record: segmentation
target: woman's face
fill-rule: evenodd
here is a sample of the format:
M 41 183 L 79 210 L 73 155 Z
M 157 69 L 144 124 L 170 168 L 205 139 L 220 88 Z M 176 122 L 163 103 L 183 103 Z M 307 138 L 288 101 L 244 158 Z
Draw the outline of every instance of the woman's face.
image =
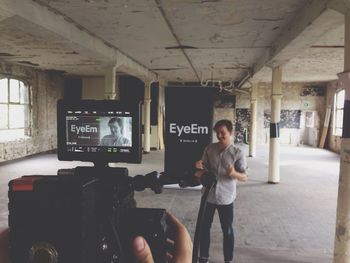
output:
M 120 127 L 117 122 L 112 122 L 114 123 L 109 124 L 110 130 L 112 135 L 116 137 L 119 136 L 120 136 L 121 132 L 121 131 Z

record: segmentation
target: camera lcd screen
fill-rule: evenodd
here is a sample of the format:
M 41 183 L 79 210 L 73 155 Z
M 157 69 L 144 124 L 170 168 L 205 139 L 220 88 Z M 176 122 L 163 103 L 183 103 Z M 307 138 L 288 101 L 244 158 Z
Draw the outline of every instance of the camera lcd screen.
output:
M 74 160 L 99 161 L 113 162 L 113 161 L 136 162 L 140 162 L 141 151 L 140 146 L 140 124 L 139 107 L 127 107 L 118 101 L 87 101 L 81 101 L 72 105 L 61 100 L 58 104 L 58 109 L 59 157 L 60 160 Z
M 69 112 L 66 118 L 66 129 L 67 151 L 82 151 L 86 152 L 93 151 L 98 152 L 96 151 L 106 152 L 110 151 L 117 152 L 120 147 L 127 148 L 132 147 L 132 117 L 122 116 L 116 115 L 112 112 L 108 114 L 115 117 L 109 117 L 102 115 L 102 113 L 85 112 L 83 116 L 76 112 Z M 124 113 L 128 115 L 128 112 Z

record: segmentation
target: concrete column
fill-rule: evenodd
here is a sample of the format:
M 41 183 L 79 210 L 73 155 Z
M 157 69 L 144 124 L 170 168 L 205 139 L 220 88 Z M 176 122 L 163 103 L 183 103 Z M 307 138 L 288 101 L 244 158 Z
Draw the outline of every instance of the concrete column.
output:
M 161 82 L 159 82 L 159 91 L 158 116 L 158 129 L 159 145 L 159 149 L 162 150 L 165 148 L 164 141 L 164 132 L 163 134 L 164 128 L 164 121 L 163 123 L 164 117 L 164 87 L 165 85 Z
M 119 100 L 119 93 L 118 82 L 116 76 L 116 66 L 112 66 L 108 68 L 107 67 L 105 74 L 105 99 L 110 100 Z
M 350 10 L 348 10 L 345 16 L 345 45 L 344 64 L 344 72 L 349 72 L 350 70 L 350 31 L 349 33 L 350 25 Z M 346 88 L 348 88 L 347 86 Z
M 338 75 L 341 84 L 345 89 L 344 115 L 343 116 L 343 129 L 340 159 L 340 170 L 338 192 L 337 212 L 335 237 L 334 256 L 333 263 L 350 263 L 350 205 L 349 207 L 350 199 L 350 121 L 349 123 L 350 117 L 350 11 L 345 16 L 345 60 L 344 72 L 339 74 Z
M 271 108 L 271 113 L 270 134 L 269 157 L 269 170 L 268 183 L 280 183 L 280 113 L 281 109 L 282 87 L 282 71 L 281 67 L 273 68 L 272 75 L 272 85 Z
M 152 82 L 145 82 L 144 104 L 144 153 L 149 153 L 150 151 L 150 131 L 151 125 L 150 121 L 151 111 L 151 86 Z
M 257 131 L 256 133 L 257 125 L 257 97 L 258 89 L 257 84 L 254 84 L 252 88 L 251 95 L 251 107 L 250 126 L 249 146 L 249 156 L 252 157 L 256 156 L 256 149 Z

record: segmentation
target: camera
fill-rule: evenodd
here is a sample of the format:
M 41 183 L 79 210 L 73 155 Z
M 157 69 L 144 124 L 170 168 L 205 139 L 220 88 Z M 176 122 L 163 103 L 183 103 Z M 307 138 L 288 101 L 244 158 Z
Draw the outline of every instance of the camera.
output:
M 162 190 L 163 180 L 157 172 L 152 172 L 144 176 L 129 177 L 127 168 L 113 168 L 108 166 L 109 162 L 141 163 L 141 137 L 140 104 L 124 104 L 118 101 L 105 101 L 83 100 L 74 103 L 61 100 L 58 104 L 57 116 L 58 124 L 58 159 L 65 161 L 80 161 L 93 162 L 94 166 L 78 167 L 71 169 L 60 169 L 56 175 L 36 175 L 24 176 L 9 182 L 9 216 L 10 238 L 10 257 L 12 263 L 126 263 L 133 262 L 131 247 L 131 242 L 134 237 L 140 235 L 144 237 L 150 245 L 155 263 L 165 263 L 167 230 L 167 218 L 165 209 L 137 208 L 133 193 L 148 188 L 159 194 Z

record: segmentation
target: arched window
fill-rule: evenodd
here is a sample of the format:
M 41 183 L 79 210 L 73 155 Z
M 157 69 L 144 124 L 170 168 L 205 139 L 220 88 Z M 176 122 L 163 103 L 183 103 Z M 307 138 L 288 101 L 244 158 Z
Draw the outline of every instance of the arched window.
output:
M 19 138 L 24 137 L 30 135 L 30 87 L 22 81 L 16 79 L 8 78 L 0 78 L 0 140 L 7 140 Z
M 334 114 L 333 131 L 334 135 L 338 136 L 342 136 L 343 122 L 344 103 L 345 97 L 345 90 L 341 90 L 337 92 L 336 91 L 334 98 Z

